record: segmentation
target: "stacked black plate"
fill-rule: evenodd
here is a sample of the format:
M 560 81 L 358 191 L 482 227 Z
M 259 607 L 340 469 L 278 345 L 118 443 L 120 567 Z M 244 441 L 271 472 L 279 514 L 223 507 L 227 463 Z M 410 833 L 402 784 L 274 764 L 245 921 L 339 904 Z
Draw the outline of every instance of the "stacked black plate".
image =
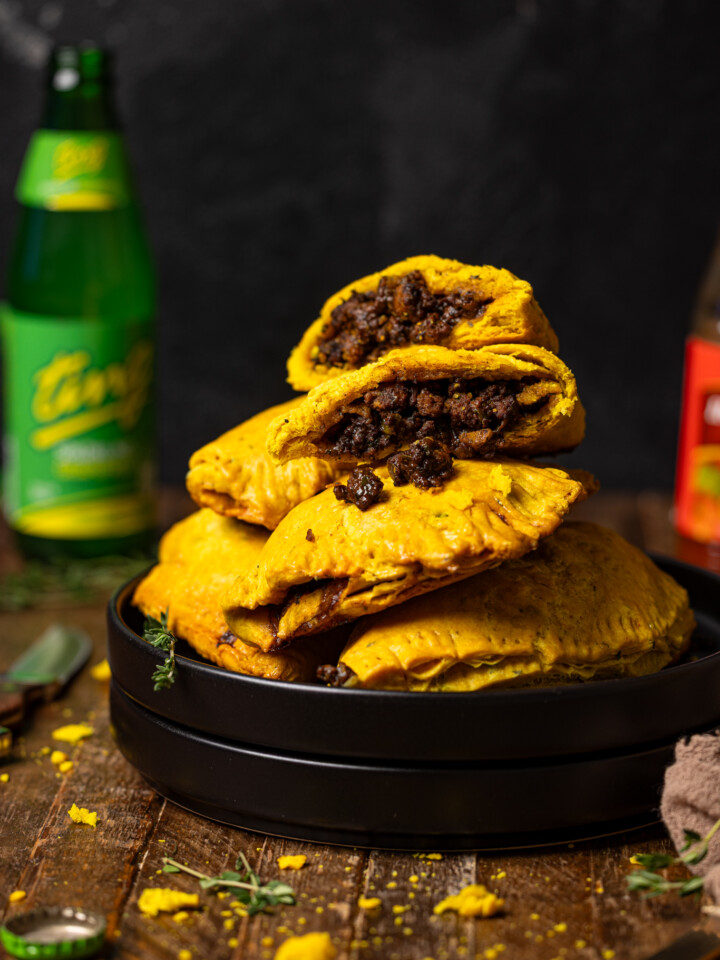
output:
M 684 662 L 647 677 L 523 690 L 430 694 L 335 689 L 251 678 L 222 670 L 200 659 L 186 644 L 178 645 L 178 677 L 171 689 L 155 692 L 151 676 L 164 655 L 141 638 L 142 617 L 130 602 L 136 581 L 124 585 L 109 605 L 109 657 L 112 671 L 111 716 L 116 742 L 125 756 L 161 794 L 198 814 L 255 831 L 311 841 L 412 850 L 495 848 L 582 838 L 656 820 L 664 769 L 672 760 L 674 744 L 679 736 L 720 726 L 720 577 L 679 562 L 656 558 L 656 562 L 688 589 L 699 627 Z

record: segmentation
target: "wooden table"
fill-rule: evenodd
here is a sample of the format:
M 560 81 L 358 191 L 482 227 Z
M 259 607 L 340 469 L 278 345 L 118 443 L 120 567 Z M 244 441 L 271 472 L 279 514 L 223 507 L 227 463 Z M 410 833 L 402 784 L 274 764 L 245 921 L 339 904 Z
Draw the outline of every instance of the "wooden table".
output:
M 149 787 L 114 747 L 109 724 L 106 683 L 96 681 L 86 668 L 61 699 L 35 710 L 10 761 L 0 767 L 10 778 L 0 784 L 0 918 L 37 905 L 73 905 L 94 909 L 108 916 L 109 939 L 104 956 L 145 960 L 269 958 L 290 934 L 329 931 L 340 958 L 382 958 L 386 960 L 473 958 L 645 958 L 697 923 L 704 923 L 699 901 L 667 895 L 650 901 L 627 893 L 625 878 L 632 853 L 671 850 L 661 824 L 637 832 L 556 847 L 500 853 L 448 854 L 437 860 L 418 859 L 411 855 L 313 845 L 254 834 L 201 819 L 164 800 Z M 233 867 L 237 853 L 243 850 L 263 880 L 281 876 L 296 889 L 297 905 L 250 918 L 237 917 L 226 900 L 201 892 L 201 909 L 179 924 L 168 913 L 149 919 L 138 910 L 137 899 L 145 887 L 167 886 L 196 893 L 198 886 L 190 877 L 158 875 L 162 856 L 177 850 L 177 858 L 211 875 Z M 579 508 L 577 515 L 603 522 L 645 548 L 667 554 L 681 553 L 668 521 L 669 498 L 662 494 L 623 495 L 603 492 Z M 94 663 L 103 659 L 105 647 L 104 605 L 99 603 L 55 611 L 32 610 L 0 616 L 0 668 L 4 667 L 54 619 L 86 628 L 95 643 Z M 484 920 L 463 920 L 452 914 L 433 916 L 433 905 L 471 882 L 483 883 L 506 899 L 504 914 Z M 95 734 L 68 751 L 75 765 L 69 773 L 59 774 L 42 748 L 56 747 L 50 733 L 62 724 L 89 721 Z M 97 828 L 74 824 L 66 813 L 73 803 L 98 812 Z M 278 871 L 278 855 L 305 853 L 308 863 L 298 872 Z M 165 501 L 167 524 L 189 508 L 180 495 Z M 380 896 L 382 909 L 371 915 L 357 908 L 358 896 Z M 7 536 L 0 538 L 0 568 L 15 564 Z M 28 894 L 22 903 L 8 904 L 9 894 L 18 888 Z

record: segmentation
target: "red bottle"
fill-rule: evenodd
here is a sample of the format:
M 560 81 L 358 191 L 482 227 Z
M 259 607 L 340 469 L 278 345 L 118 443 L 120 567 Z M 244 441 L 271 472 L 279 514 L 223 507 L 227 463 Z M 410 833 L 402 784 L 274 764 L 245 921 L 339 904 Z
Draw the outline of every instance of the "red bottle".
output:
M 675 526 L 681 535 L 697 542 L 718 547 L 720 543 L 720 235 L 708 270 L 701 287 L 693 318 L 692 329 L 686 343 L 682 407 L 675 488 Z

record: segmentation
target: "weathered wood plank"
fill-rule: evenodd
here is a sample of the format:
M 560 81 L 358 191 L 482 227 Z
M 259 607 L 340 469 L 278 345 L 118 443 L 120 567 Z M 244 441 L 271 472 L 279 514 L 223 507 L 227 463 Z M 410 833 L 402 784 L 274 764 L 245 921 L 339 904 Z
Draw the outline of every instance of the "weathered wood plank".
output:
M 363 852 L 265 837 L 197 818 L 172 804 L 167 803 L 148 848 L 148 854 L 140 869 L 127 910 L 118 949 L 122 957 L 143 959 L 149 955 L 160 960 L 176 958 L 180 949 L 189 949 L 199 957 L 210 956 L 220 959 L 234 957 L 267 959 L 286 938 L 315 930 L 329 932 L 339 951 L 345 955 L 352 936 L 350 919 L 363 867 Z M 241 850 L 262 880 L 281 879 L 292 886 L 298 899 L 295 906 L 277 907 L 271 912 L 249 917 L 240 916 L 233 897 L 204 892 L 193 878 L 180 874 L 159 874 L 163 856 L 171 856 L 211 876 L 233 868 Z M 201 908 L 178 925 L 168 914 L 151 918 L 143 917 L 137 907 L 137 899 L 144 888 L 159 886 L 200 894 Z M 308 860 L 301 870 L 280 870 L 276 858 L 288 854 L 304 854 Z
M 601 489 L 598 493 L 584 501 L 573 506 L 569 519 L 593 522 L 611 528 L 631 542 L 638 546 L 643 546 L 643 532 L 637 512 L 636 499 L 635 495 L 611 491 L 605 491 Z
M 433 906 L 450 893 L 455 893 L 467 884 L 475 882 L 476 854 L 444 855 L 438 860 L 415 857 L 409 853 L 395 853 L 372 851 L 369 855 L 360 893 L 364 897 L 381 899 L 381 907 L 370 912 L 357 909 L 356 903 L 350 905 L 355 912 L 354 933 L 350 954 L 352 960 L 368 957 L 387 958 L 391 960 L 403 958 L 474 956 L 474 930 L 470 924 L 443 923 L 440 918 L 433 915 Z
M 677 536 L 672 526 L 671 515 L 672 497 L 669 493 L 654 491 L 644 491 L 638 495 L 636 501 L 638 518 L 642 532 L 642 544 L 645 550 L 672 557 L 676 552 Z
M 297 841 L 268 838 L 260 859 L 261 877 L 277 877 L 289 883 L 296 892 L 297 906 L 280 908 L 274 916 L 260 915 L 246 921 L 245 941 L 240 943 L 237 958 L 260 958 L 266 960 L 285 939 L 314 931 L 325 931 L 329 933 L 340 956 L 347 956 L 353 936 L 352 916 L 356 910 L 356 902 L 364 871 L 366 855 L 362 850 L 305 843 Z M 306 865 L 299 871 L 279 871 L 277 864 L 277 857 L 298 854 L 307 856 Z
M 694 923 L 702 919 L 699 903 L 695 898 L 681 898 L 674 894 L 650 899 L 628 892 L 626 878 L 633 868 L 628 859 L 635 853 L 665 852 L 674 854 L 674 849 L 663 828 L 659 826 L 641 839 L 634 839 L 632 835 L 617 838 L 606 844 L 595 843 L 591 848 L 593 885 L 592 897 L 594 934 L 596 942 L 614 950 L 616 955 L 631 960 L 642 960 L 670 943 Z M 686 871 L 677 869 L 672 876 L 690 876 Z
M 99 911 L 107 917 L 109 934 L 113 935 L 130 889 L 138 858 L 144 849 L 160 810 L 161 801 L 111 745 L 107 712 L 103 707 L 94 717 L 95 734 L 73 750 L 74 768 L 60 780 L 48 811 L 26 856 L 26 864 L 15 884 L 27 893 L 27 900 L 9 910 L 10 914 L 29 907 L 71 905 Z M 67 814 L 73 803 L 98 813 L 97 827 L 74 823 Z
M 77 752 L 70 746 L 54 742 L 51 735 L 53 730 L 68 723 L 86 719 L 94 711 L 101 710 L 106 697 L 106 688 L 93 679 L 87 666 L 58 700 L 49 704 L 39 705 L 31 711 L 16 741 L 12 758 L 0 765 L 0 771 L 8 775 L 8 783 L 0 783 L 0 916 L 8 893 L 18 885 L 21 873 L 63 781 L 47 755 L 40 755 L 43 749 L 63 749 L 73 760 Z M 0 654 L 0 669 L 4 669 L 46 628 L 54 617 L 46 611 L 24 611 L 0 616 L 0 634 L 3 639 Z M 103 658 L 105 647 L 104 610 L 93 607 L 73 608 L 63 611 L 62 620 L 84 628 L 93 641 L 94 649 L 90 664 Z

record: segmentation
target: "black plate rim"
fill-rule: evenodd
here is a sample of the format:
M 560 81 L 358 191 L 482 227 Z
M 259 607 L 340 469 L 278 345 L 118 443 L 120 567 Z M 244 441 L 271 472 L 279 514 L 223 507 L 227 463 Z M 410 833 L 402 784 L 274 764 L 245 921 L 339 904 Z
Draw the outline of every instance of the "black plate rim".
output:
M 312 842 L 391 849 L 429 850 L 498 849 L 587 839 L 632 822 L 637 825 L 655 823 L 663 772 L 673 753 L 670 745 L 625 755 L 584 758 L 529 767 L 522 763 L 507 768 L 478 765 L 434 770 L 418 764 L 404 769 L 372 762 L 349 763 L 346 758 L 310 758 L 231 742 L 183 727 L 142 708 L 111 680 L 110 711 L 114 738 L 122 754 L 160 794 L 200 816 L 252 831 Z M 405 819 L 398 816 L 410 795 L 414 804 Z
M 720 659 L 720 650 L 693 661 L 674 665 L 658 672 L 639 677 L 614 678 L 603 680 L 596 684 L 560 684 L 555 686 L 459 692 L 438 691 L 422 692 L 332 688 L 318 684 L 267 679 L 228 671 L 214 664 L 179 655 L 178 659 L 193 665 L 192 669 L 202 674 L 221 676 L 242 686 L 249 684 L 276 690 L 304 691 L 325 696 L 381 698 L 417 704 L 436 702 L 441 698 L 455 702 L 476 702 L 478 697 L 492 698 L 506 704 L 524 703 L 535 700 L 541 703 L 549 696 L 571 700 L 580 699 L 585 700 L 601 687 L 607 690 L 620 688 L 625 691 L 636 690 L 659 683 L 658 678 L 682 671 L 687 672 L 702 669 L 702 664 Z M 129 602 L 129 594 L 152 567 L 150 567 L 117 588 L 108 604 L 108 616 L 130 636 L 133 641 L 144 648 L 148 645 L 127 623 L 120 608 Z M 670 557 L 648 553 L 649 557 L 663 569 L 668 566 L 701 573 L 714 581 L 720 594 L 720 575 L 700 567 Z
M 346 690 L 252 677 L 224 670 L 195 656 L 180 656 L 176 682 L 170 690 L 154 691 L 151 676 L 165 654 L 150 645 L 132 629 L 141 615 L 129 604 L 136 577 L 117 590 L 108 607 L 108 655 L 113 676 L 126 694 L 153 713 L 193 729 L 249 745 L 318 755 L 413 761 L 480 762 L 594 754 L 674 741 L 684 735 L 720 725 L 720 612 L 715 613 L 720 578 L 693 566 L 662 559 L 658 563 L 686 585 L 701 624 L 705 650 L 697 661 L 673 666 L 645 677 L 511 690 L 472 691 L 460 693 Z

